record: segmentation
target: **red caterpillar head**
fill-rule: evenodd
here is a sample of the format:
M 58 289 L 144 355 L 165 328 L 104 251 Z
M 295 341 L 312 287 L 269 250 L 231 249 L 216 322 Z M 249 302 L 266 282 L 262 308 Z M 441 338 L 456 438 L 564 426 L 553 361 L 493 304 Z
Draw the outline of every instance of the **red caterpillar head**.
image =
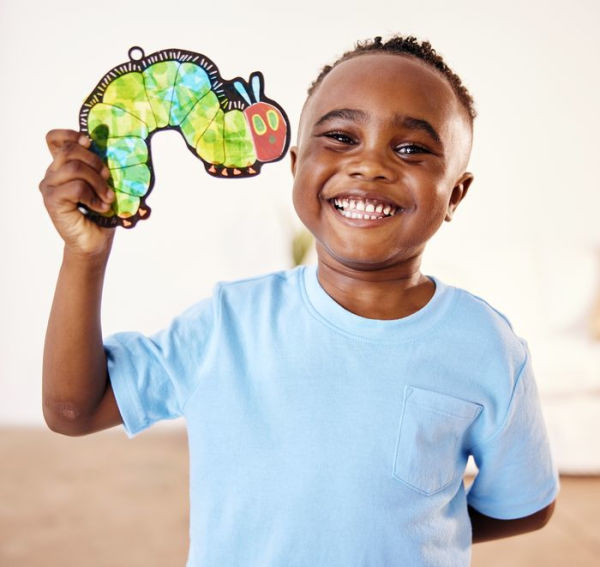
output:
M 257 159 L 262 162 L 274 161 L 282 157 L 287 148 L 288 136 L 288 121 L 281 109 L 270 102 L 265 102 L 263 91 L 263 79 L 261 73 L 253 73 L 250 78 L 251 89 L 250 93 L 242 82 L 238 80 L 234 82 L 235 88 L 249 105 L 244 111 L 253 139 Z
M 258 102 L 245 109 L 244 112 L 250 125 L 258 161 L 267 162 L 275 160 L 282 156 L 285 147 L 287 135 L 287 129 L 285 120 L 280 111 L 273 105 L 263 102 Z

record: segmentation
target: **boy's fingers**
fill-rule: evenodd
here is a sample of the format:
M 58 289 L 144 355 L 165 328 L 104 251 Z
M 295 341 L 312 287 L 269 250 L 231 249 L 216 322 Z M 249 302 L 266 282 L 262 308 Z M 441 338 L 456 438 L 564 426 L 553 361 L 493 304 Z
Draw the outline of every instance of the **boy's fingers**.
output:
M 58 152 L 67 144 L 73 144 L 78 143 L 78 141 L 82 135 L 76 131 L 68 129 L 53 129 L 48 132 L 46 136 L 46 142 L 52 156 L 55 157 Z
M 48 210 L 57 212 L 64 211 L 69 212 L 77 208 L 77 204 L 81 203 L 98 212 L 107 212 L 110 208 L 110 204 L 100 199 L 97 194 L 87 183 L 80 179 L 75 179 L 59 186 L 55 186 L 42 182 L 40 186 Z
M 107 203 L 111 203 L 114 199 L 114 193 L 105 180 L 94 168 L 79 160 L 72 160 L 67 162 L 61 167 L 54 171 L 49 167 L 45 180 L 48 186 L 57 187 L 64 185 L 76 180 L 81 181 L 88 185 L 91 190 L 96 193 L 99 199 Z
M 109 171 L 99 156 L 84 147 L 78 143 L 69 142 L 64 144 L 61 148 L 56 151 L 53 162 L 50 167 L 50 171 L 57 171 L 66 163 L 70 161 L 77 160 L 84 162 L 102 175 L 106 180 L 109 175 Z

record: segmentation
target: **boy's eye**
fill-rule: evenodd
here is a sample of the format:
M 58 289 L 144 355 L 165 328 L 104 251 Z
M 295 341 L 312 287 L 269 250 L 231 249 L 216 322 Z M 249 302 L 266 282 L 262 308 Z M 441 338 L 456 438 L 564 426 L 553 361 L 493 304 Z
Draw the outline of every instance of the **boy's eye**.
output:
M 396 147 L 395 150 L 398 154 L 405 155 L 413 155 L 418 154 L 429 153 L 428 150 L 420 146 L 413 144 L 407 144 Z
M 327 132 L 323 135 L 328 138 L 332 139 L 339 142 L 343 144 L 356 144 L 355 140 L 348 135 L 342 132 L 333 131 L 331 132 Z

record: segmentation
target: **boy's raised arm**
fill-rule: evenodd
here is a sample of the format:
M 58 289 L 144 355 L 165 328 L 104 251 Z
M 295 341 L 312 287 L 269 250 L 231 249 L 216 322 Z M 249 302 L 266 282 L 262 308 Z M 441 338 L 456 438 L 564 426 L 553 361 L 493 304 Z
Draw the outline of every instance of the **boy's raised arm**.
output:
M 107 211 L 114 196 L 106 182 L 108 171 L 98 157 L 89 150 L 89 139 L 72 130 L 53 130 L 47 134 L 47 141 L 53 160 L 40 186 L 46 208 L 57 230 L 64 241 L 64 254 L 47 329 L 43 365 L 43 409 L 46 422 L 52 430 L 69 435 L 81 435 L 116 425 L 122 422 L 110 385 L 102 340 L 100 309 L 104 275 L 115 230 L 100 227 L 87 219 L 78 209 L 78 202 L 100 212 Z

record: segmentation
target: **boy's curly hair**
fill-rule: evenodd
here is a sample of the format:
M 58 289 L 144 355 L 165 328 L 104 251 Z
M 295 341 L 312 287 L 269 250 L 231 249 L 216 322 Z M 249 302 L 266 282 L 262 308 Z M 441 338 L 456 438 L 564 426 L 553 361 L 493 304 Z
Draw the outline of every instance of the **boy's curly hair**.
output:
M 346 52 L 331 65 L 324 66 L 317 77 L 308 89 L 309 98 L 315 90 L 329 72 L 340 63 L 357 56 L 368 53 L 379 52 L 410 56 L 420 59 L 437 70 L 447 79 L 460 102 L 466 110 L 472 122 L 477 115 L 474 105 L 474 100 L 460 79 L 446 64 L 441 56 L 436 52 L 428 41 L 419 42 L 414 36 L 393 36 L 384 43 L 380 35 L 371 40 L 359 41 L 353 50 Z

